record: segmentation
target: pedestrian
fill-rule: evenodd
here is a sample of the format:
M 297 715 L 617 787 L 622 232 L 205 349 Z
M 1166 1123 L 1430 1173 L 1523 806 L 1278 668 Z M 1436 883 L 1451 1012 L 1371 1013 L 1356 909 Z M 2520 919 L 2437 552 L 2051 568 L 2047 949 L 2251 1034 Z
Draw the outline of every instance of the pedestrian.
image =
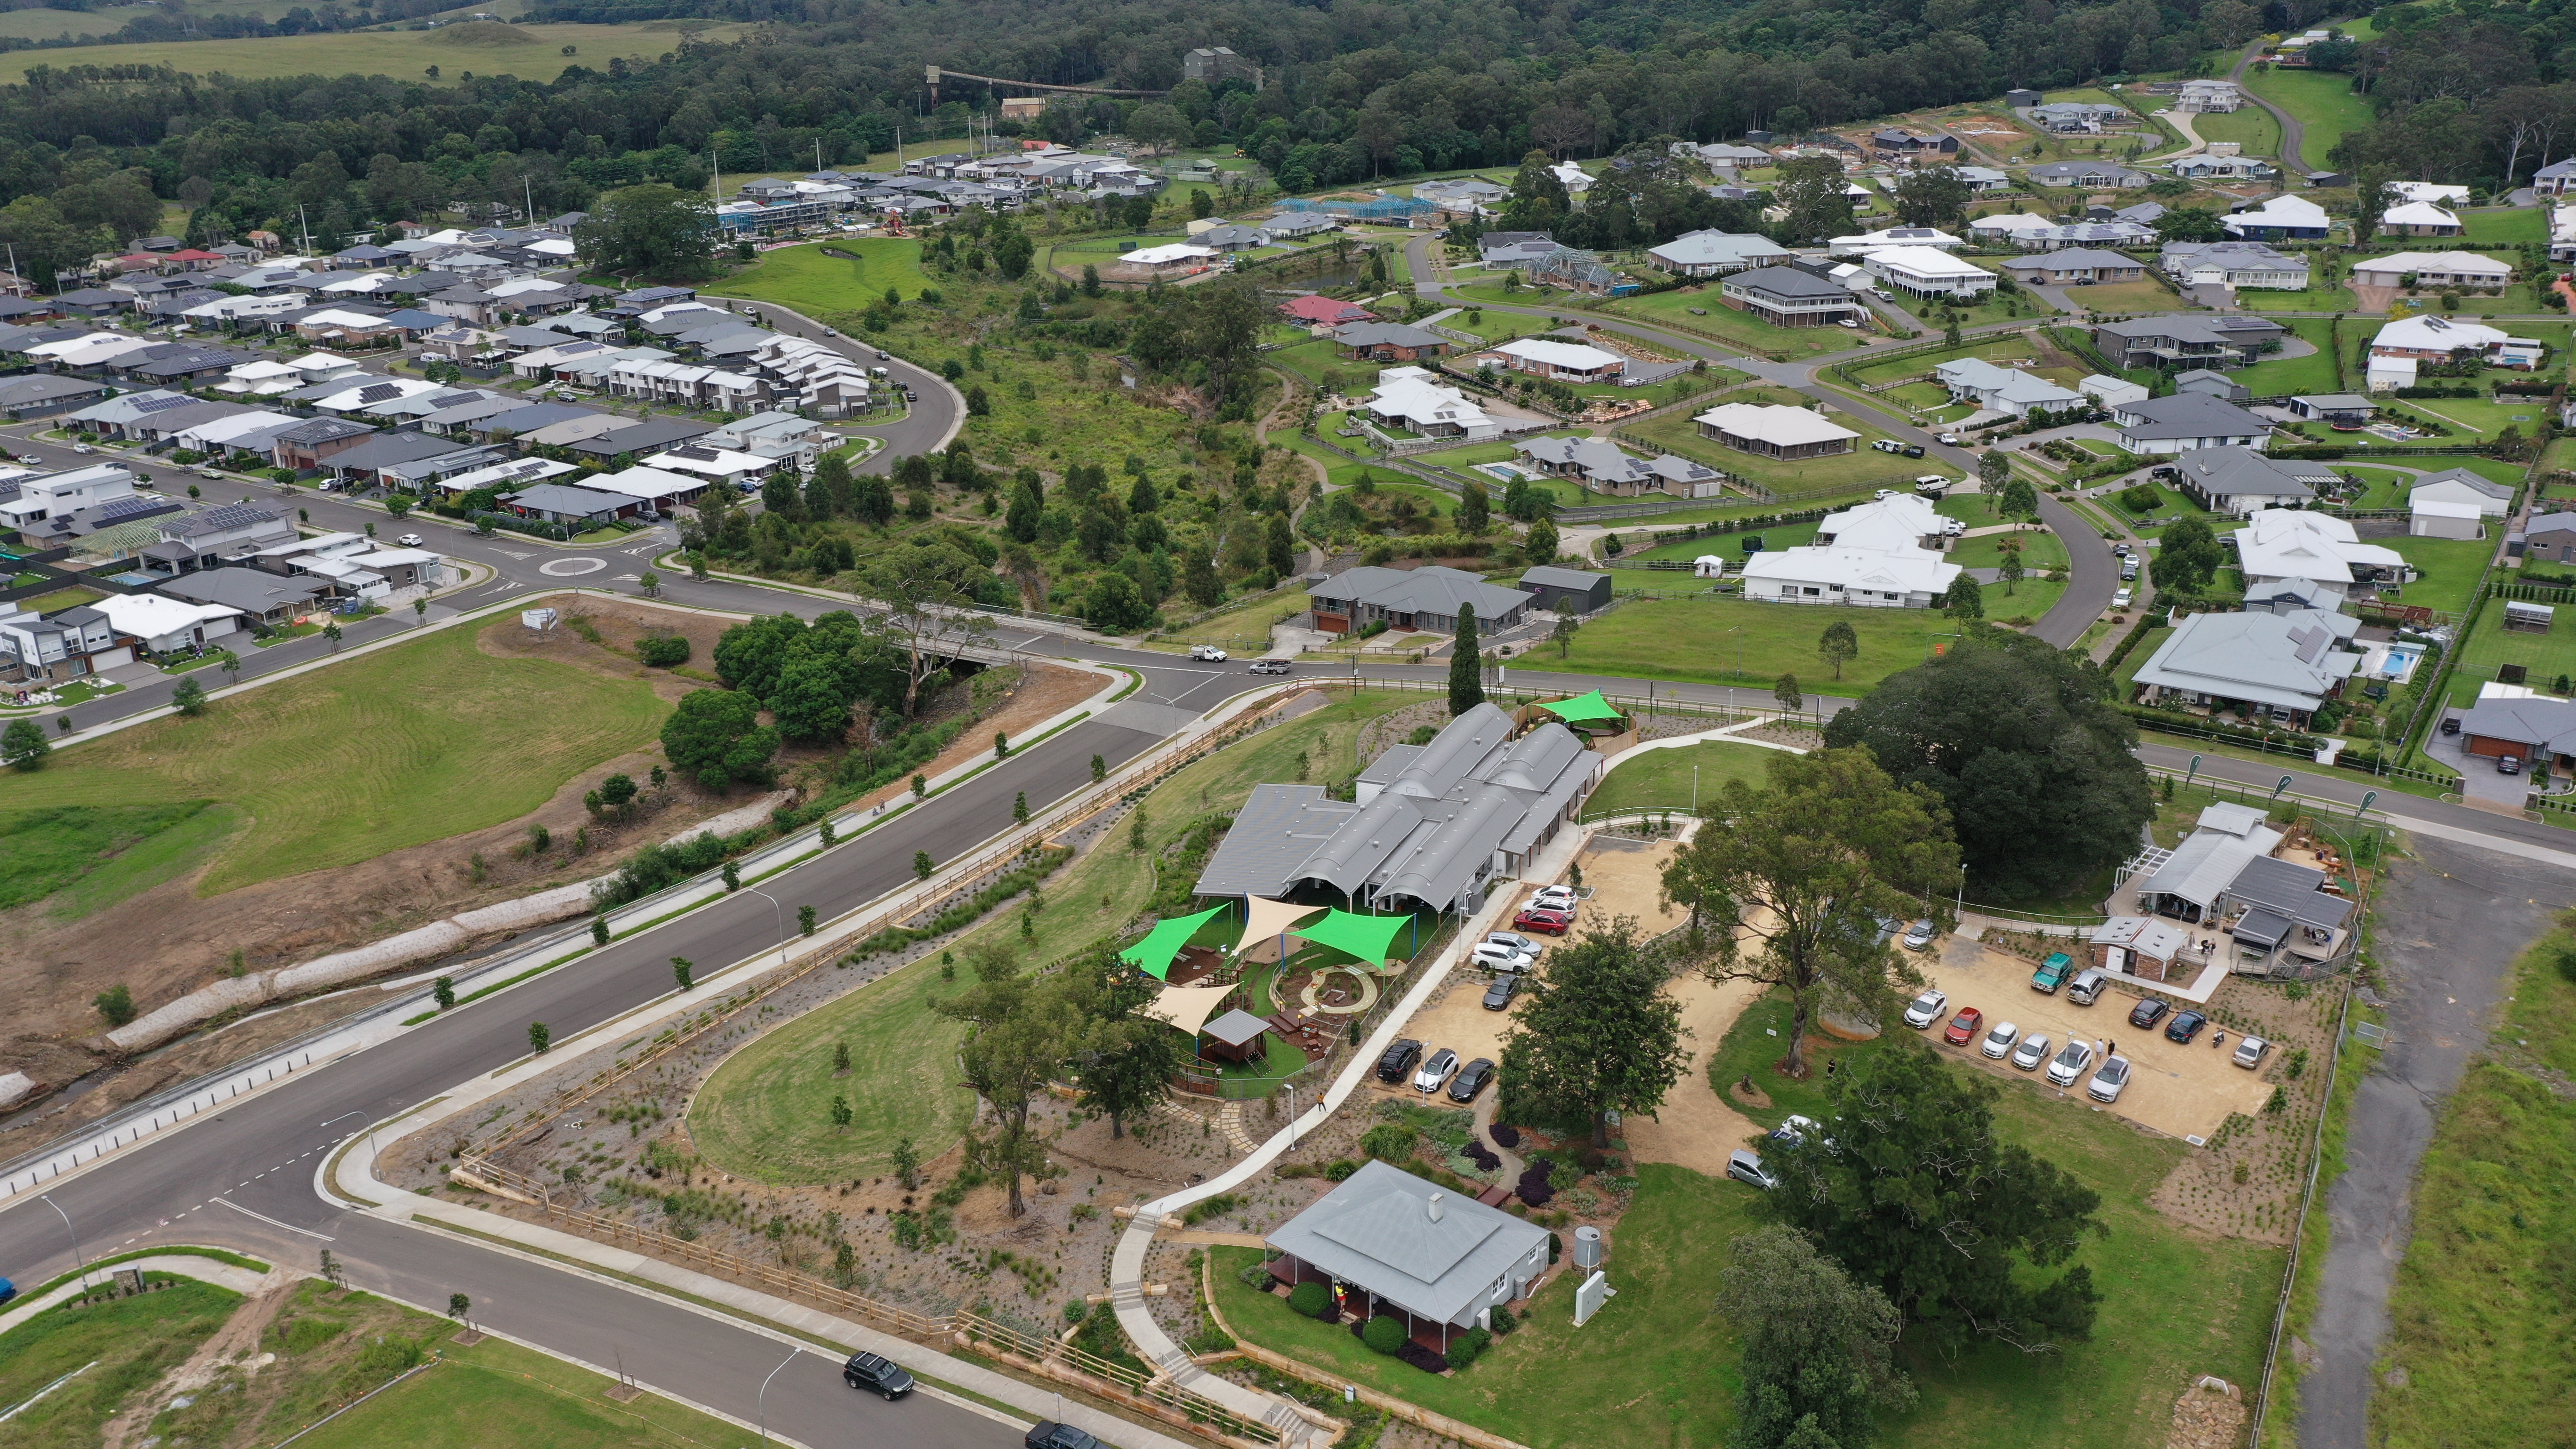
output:
M 2117 1050 L 2116 1039 L 2109 1039 L 2107 1050 L 2107 1055 L 2112 1056 L 2117 1056 Z
M 2098 1061 L 2107 1057 L 2106 1044 L 2103 1039 L 2096 1039 L 2094 1043 L 2094 1056 Z

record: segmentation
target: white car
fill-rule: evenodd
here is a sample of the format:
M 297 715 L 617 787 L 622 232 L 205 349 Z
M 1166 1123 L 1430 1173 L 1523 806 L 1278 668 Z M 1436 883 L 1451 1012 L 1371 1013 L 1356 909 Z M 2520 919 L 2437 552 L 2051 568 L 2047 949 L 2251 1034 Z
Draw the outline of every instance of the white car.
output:
M 1209 662 L 1225 662 L 1229 656 L 1225 650 L 1210 645 L 1197 645 L 1190 648 L 1188 656 L 1192 661 Z
M 2106 1103 L 2115 1103 L 2131 1076 L 2131 1064 L 2126 1057 L 2112 1056 L 2106 1060 L 2088 1084 L 2086 1093 L 2094 1099 Z
M 89 444 L 73 444 L 73 451 L 77 454 L 87 455 L 92 453 L 96 450 Z
M 2036 1070 L 2047 1057 L 2051 1039 L 2044 1033 L 2034 1033 L 2023 1038 L 2014 1050 L 2010 1059 L 2010 1066 L 2024 1072 Z
M 414 548 L 422 546 L 424 541 L 423 536 L 417 533 L 406 533 L 399 536 L 396 541 L 400 546 Z
M 1544 947 L 1534 939 L 1517 933 L 1496 931 L 1488 934 L 1484 943 L 1507 947 L 1533 957 L 1540 955 Z
M 2013 1022 L 2000 1022 L 1989 1031 L 1981 1043 L 1980 1052 L 1987 1058 L 2001 1060 L 2007 1056 L 2019 1036 L 2019 1027 Z
M 1459 1057 L 1453 1049 L 1442 1048 L 1429 1057 L 1415 1075 L 1413 1085 L 1417 1091 L 1426 1094 L 1436 1093 L 1459 1065 Z
M 1908 1027 L 1920 1029 L 1929 1027 L 1943 1016 L 1947 1002 L 1946 992 L 1936 989 L 1928 989 L 1911 1002 L 1902 1017 Z
M 1475 965 L 1499 972 L 1525 972 L 1536 964 L 1536 956 L 1507 946 L 1489 942 L 1475 946 L 1470 957 Z
M 19 456 L 17 460 L 21 464 L 29 466 L 42 466 L 45 460 L 39 455 L 28 454 Z
M 2250 1070 L 2259 1069 L 2272 1044 L 2263 1038 L 2251 1036 L 2241 1037 L 2231 1059 L 2235 1065 Z
M 2133 590 L 2125 587 L 2116 591 L 2111 606 L 2115 609 L 2124 609 L 2130 606 L 2133 600 Z
M 2069 1041 L 2050 1064 L 2045 1075 L 2052 1084 L 2062 1087 L 2070 1087 L 2081 1078 L 2092 1062 L 2094 1053 L 2090 1046 L 2080 1041 Z
M 1527 904 L 1526 909 L 1573 910 L 1577 904 L 1576 893 L 1572 887 L 1563 885 L 1549 885 L 1538 890 Z
M 1935 923 L 1927 917 L 1913 923 L 1901 938 L 1906 949 L 1918 952 L 1925 952 L 1932 949 L 1937 938 Z

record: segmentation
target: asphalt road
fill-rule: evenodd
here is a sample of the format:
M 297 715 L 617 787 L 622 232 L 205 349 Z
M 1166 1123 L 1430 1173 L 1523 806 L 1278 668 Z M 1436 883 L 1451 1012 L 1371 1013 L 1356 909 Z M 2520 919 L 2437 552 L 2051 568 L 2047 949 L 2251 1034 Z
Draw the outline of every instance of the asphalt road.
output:
M 2282 129 L 2282 143 L 2276 159 L 2284 173 L 2295 173 L 2303 177 L 2312 168 L 2304 158 L 2304 124 L 2299 119 L 2245 85 L 2244 76 L 2252 60 L 2265 49 L 2264 41 L 2256 40 L 2243 52 L 2227 78 L 2237 83 L 2246 98 L 2273 116 Z

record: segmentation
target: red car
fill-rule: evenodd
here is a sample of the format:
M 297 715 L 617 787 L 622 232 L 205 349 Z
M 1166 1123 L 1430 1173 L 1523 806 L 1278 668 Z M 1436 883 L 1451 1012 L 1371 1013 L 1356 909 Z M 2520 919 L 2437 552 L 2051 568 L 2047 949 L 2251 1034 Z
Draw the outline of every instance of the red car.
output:
M 1974 1039 L 1980 1030 L 1983 1022 L 1982 1012 L 1975 1008 L 1965 1008 L 1953 1019 L 1945 1032 L 1945 1040 L 1953 1045 L 1965 1046 Z
M 1572 912 L 1530 908 L 1519 912 L 1514 919 L 1514 927 L 1519 930 L 1562 936 L 1569 930 L 1573 920 Z

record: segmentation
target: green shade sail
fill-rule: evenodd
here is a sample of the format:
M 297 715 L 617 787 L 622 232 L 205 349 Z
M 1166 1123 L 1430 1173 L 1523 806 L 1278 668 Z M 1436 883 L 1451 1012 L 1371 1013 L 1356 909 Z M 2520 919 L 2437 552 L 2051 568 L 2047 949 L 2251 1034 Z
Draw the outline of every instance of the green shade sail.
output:
M 1206 922 L 1231 908 L 1227 906 L 1219 906 L 1194 915 L 1161 921 L 1137 944 L 1121 952 L 1120 958 L 1159 980 L 1167 979 L 1170 964 L 1179 951 Z
M 1606 703 L 1598 688 L 1581 696 L 1552 702 L 1543 702 L 1537 706 L 1569 724 L 1618 721 L 1623 718 L 1622 712 Z
M 1393 937 L 1413 923 L 1410 915 L 1381 916 L 1356 914 L 1334 908 L 1321 920 L 1295 929 L 1295 933 L 1310 941 L 1342 951 L 1383 969 Z

